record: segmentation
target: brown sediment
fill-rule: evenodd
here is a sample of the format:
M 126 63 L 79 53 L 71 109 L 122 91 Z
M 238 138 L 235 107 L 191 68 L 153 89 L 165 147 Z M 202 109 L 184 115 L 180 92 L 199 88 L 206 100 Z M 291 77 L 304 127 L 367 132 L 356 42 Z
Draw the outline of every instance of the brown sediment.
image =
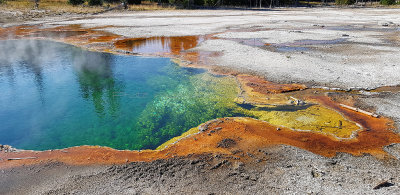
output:
M 67 38 L 67 37 L 83 35 L 89 32 L 81 30 L 80 30 L 78 31 L 37 31 L 33 33 L 28 35 L 28 36 L 35 37 L 43 37 L 60 38 Z
M 186 66 L 197 67 L 204 67 L 208 68 L 213 69 L 212 66 L 208 65 L 211 63 L 208 60 L 213 57 L 217 57 L 222 55 L 222 52 L 216 52 L 198 51 L 192 51 L 190 52 L 185 52 L 181 53 L 181 58 L 187 61 L 191 62 L 191 64 L 187 64 Z
M 396 86 L 385 86 L 377 88 L 378 89 L 371 90 L 371 92 L 391 92 L 395 93 L 400 92 L 400 85 Z
M 0 39 L 18 38 L 19 36 L 23 36 L 28 34 L 38 29 L 40 27 L 36 26 L 15 26 L 13 27 L 12 27 L 0 29 Z
M 263 94 L 269 94 L 273 93 L 273 94 L 289 92 L 294 91 L 303 90 L 307 88 L 305 85 L 299 84 L 280 84 L 267 81 L 258 77 L 253 76 L 249 75 L 237 75 L 237 79 L 246 86 L 250 87 L 252 92 L 257 92 Z
M 337 103 L 333 101 L 327 96 L 320 96 L 316 97 L 312 97 L 323 105 L 336 110 L 340 112 L 351 120 L 361 125 L 365 129 L 358 133 L 356 138 L 359 142 L 358 146 L 362 146 L 362 148 L 369 148 L 372 152 L 376 146 L 375 151 L 383 149 L 382 147 L 391 143 L 400 143 L 400 136 L 392 131 L 395 129 L 394 122 L 388 118 L 382 117 L 378 118 L 371 116 L 358 112 L 342 107 Z M 356 147 L 356 145 L 345 145 L 346 149 L 351 149 Z M 370 153 L 369 151 L 364 153 Z
M 93 43 L 108 43 L 111 45 L 114 40 L 120 38 L 121 36 L 106 32 L 101 31 L 96 28 L 84 28 L 79 25 L 60 26 L 52 28 L 44 28 L 40 24 L 35 26 L 16 26 L 8 28 L 0 29 L 0 39 L 49 39 L 53 40 L 60 41 L 74 45 L 81 46 L 85 46 L 89 45 Z M 110 49 L 110 46 L 104 47 L 91 46 L 91 50 L 92 49 L 99 51 L 105 51 Z
M 250 75 L 238 74 L 237 73 L 236 77 L 240 87 L 241 91 L 241 99 L 238 98 L 236 101 L 239 103 L 267 104 L 272 105 L 284 105 L 288 104 L 290 98 L 284 93 L 303 90 L 307 88 L 305 85 L 297 84 L 281 84 L 270 82 L 258 77 Z

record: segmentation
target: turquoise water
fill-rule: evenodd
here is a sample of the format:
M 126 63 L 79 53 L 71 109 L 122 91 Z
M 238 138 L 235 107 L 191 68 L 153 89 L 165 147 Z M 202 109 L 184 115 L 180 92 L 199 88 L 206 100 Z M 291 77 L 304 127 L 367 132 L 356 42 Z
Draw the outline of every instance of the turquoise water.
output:
M 227 78 L 215 77 L 200 69 L 181 68 L 166 58 L 148 58 L 132 56 L 125 56 L 86 51 L 66 44 L 40 40 L 10 40 L 0 42 L 0 144 L 8 144 L 18 148 L 40 150 L 55 149 L 81 145 L 94 145 L 107 146 L 117 149 L 153 149 L 169 139 L 179 135 L 187 130 L 211 119 L 228 116 L 242 116 L 241 112 L 234 112 L 232 103 L 236 93 L 235 83 Z

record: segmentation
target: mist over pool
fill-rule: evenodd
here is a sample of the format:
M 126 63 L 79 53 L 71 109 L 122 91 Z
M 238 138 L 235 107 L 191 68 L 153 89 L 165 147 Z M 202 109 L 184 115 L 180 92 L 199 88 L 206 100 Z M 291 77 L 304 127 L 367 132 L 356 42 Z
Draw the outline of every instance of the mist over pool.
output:
M 70 45 L 50 41 L 36 40 L 10 40 L 0 42 L 0 144 L 7 144 L 18 148 L 40 150 L 55 149 L 83 145 L 94 145 L 107 146 L 117 149 L 153 149 L 169 139 L 179 135 L 189 129 L 214 118 L 230 116 L 244 116 L 232 110 L 234 97 L 237 93 L 237 88 L 234 81 L 227 77 L 216 77 L 200 69 L 182 68 L 167 58 L 149 58 L 134 56 L 126 56 L 87 51 Z

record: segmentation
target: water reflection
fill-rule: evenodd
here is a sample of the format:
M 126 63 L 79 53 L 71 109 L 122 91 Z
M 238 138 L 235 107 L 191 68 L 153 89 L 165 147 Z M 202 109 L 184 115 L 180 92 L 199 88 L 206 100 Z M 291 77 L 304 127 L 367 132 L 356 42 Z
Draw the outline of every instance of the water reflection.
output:
M 191 36 L 169 37 L 161 37 L 139 38 L 135 38 L 119 40 L 114 43 L 116 48 L 134 53 L 145 54 L 161 54 L 159 55 L 170 57 L 171 55 L 176 56 L 180 56 L 184 60 L 192 62 L 196 64 L 209 64 L 209 57 L 215 57 L 220 55 L 222 53 L 216 52 L 194 51 L 189 51 L 204 41 L 213 38 L 208 36 L 199 36 Z
M 176 55 L 181 53 L 182 51 L 187 50 L 193 48 L 206 39 L 206 36 L 184 36 L 180 37 L 162 37 L 140 38 L 126 39 L 117 41 L 115 44 L 116 48 L 128 50 L 134 53 L 171 53 Z
M 75 49 L 72 56 L 73 60 L 73 66 L 75 71 L 78 78 L 78 82 L 80 87 L 81 94 L 84 99 L 92 101 L 96 112 L 101 116 L 105 115 L 105 110 L 108 105 L 109 110 L 109 114 L 115 115 L 118 110 L 119 106 L 119 96 L 114 95 L 123 91 L 123 85 L 115 80 L 113 72 L 112 61 L 112 55 L 104 53 L 90 52 L 79 49 Z
M 23 71 L 28 74 L 33 75 L 35 82 L 37 90 L 41 93 L 44 87 L 43 80 L 43 75 L 42 73 L 43 69 L 42 65 L 44 61 L 54 58 L 53 53 L 48 51 L 55 50 L 54 45 L 47 45 L 46 42 L 39 42 L 32 40 L 26 40 L 22 42 L 8 41 L 0 41 L 0 75 L 5 75 L 8 79 L 11 86 L 15 81 L 15 74 L 19 71 Z
M 42 104 L 45 104 L 44 89 L 46 85 L 44 75 L 44 69 L 49 70 L 53 69 L 57 66 L 63 66 L 62 63 L 56 61 L 60 59 L 58 55 L 62 54 L 66 58 L 63 62 L 72 62 L 73 68 L 79 84 L 82 97 L 88 100 L 92 101 L 96 112 L 100 115 L 104 115 L 108 107 L 109 114 L 114 115 L 119 109 L 118 97 L 113 94 L 122 91 L 122 85 L 115 81 L 112 69 L 112 56 L 109 54 L 86 51 L 77 48 L 70 50 L 68 46 L 47 41 L 27 40 L 20 41 L 0 41 L 0 70 L 1 79 L 7 78 L 9 86 L 15 85 L 17 74 L 22 73 L 25 78 L 33 78 L 38 95 Z M 66 66 L 62 68 L 68 68 Z

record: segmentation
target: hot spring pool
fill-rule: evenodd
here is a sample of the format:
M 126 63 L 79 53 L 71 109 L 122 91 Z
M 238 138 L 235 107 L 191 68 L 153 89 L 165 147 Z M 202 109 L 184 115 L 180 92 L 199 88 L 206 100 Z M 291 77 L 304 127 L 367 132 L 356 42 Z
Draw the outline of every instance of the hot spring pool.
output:
M 200 69 L 182 68 L 167 58 L 151 58 L 132 56 L 126 56 L 87 51 L 67 44 L 41 40 L 8 40 L 0 42 L 0 144 L 7 144 L 22 149 L 46 150 L 63 148 L 82 145 L 94 145 L 107 146 L 117 149 L 153 149 L 173 137 L 177 136 L 191 128 L 209 120 L 220 117 L 237 116 L 245 116 L 242 112 L 237 111 L 234 99 L 238 92 L 237 84 L 233 78 L 227 77 L 216 77 Z

